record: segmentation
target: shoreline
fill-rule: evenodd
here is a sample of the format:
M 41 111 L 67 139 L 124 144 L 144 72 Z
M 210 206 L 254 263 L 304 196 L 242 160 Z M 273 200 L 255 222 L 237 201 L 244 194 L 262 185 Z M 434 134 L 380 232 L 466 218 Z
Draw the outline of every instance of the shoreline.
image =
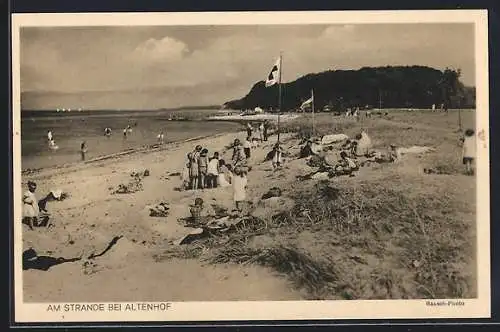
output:
M 146 145 L 136 148 L 132 148 L 109 154 L 98 156 L 88 160 L 62 164 L 37 168 L 31 168 L 21 169 L 21 176 L 28 176 L 32 174 L 39 174 L 48 170 L 56 170 L 76 168 L 80 166 L 90 165 L 100 161 L 113 160 L 140 153 L 152 153 L 166 150 L 175 146 L 182 144 L 209 138 L 214 138 L 230 134 L 231 132 L 217 134 L 198 136 L 183 140 L 167 142 L 162 145 L 156 144 Z

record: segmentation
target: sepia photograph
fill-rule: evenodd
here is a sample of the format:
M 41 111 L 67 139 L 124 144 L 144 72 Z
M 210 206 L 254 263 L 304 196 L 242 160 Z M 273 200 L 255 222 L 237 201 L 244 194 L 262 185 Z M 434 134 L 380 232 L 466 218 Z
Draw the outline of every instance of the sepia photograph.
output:
M 340 310 L 324 303 L 342 303 L 342 318 L 437 316 L 489 317 L 489 190 L 486 14 L 480 11 L 412 12 L 387 15 L 323 12 L 316 17 L 311 13 L 263 13 L 254 16 L 247 13 L 96 14 L 20 15 L 13 22 L 14 132 L 15 276 L 16 306 L 37 305 L 38 310 L 17 309 L 23 320 L 68 319 L 85 320 L 93 314 L 110 314 L 106 303 L 121 303 L 121 319 L 146 311 L 171 311 L 172 318 L 177 309 L 199 315 L 189 303 L 204 303 L 220 320 L 232 305 L 246 304 L 254 319 L 271 317 L 270 307 L 254 308 L 257 303 L 293 306 L 283 311 L 309 318 L 336 318 Z M 324 305 L 311 315 L 298 304 Z M 416 311 L 402 309 L 410 299 L 418 302 Z

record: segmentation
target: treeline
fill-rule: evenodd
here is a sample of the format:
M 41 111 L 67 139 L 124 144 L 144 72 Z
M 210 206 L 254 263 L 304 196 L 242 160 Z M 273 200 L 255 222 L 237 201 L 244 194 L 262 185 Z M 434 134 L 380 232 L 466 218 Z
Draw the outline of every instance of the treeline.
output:
M 357 70 L 331 70 L 319 73 L 306 75 L 292 82 L 282 84 L 282 111 L 288 111 L 298 109 L 302 102 L 308 99 L 313 88 L 315 100 L 315 109 L 320 110 L 327 106 L 334 110 L 341 110 L 351 107 L 363 107 L 368 106 L 374 108 L 430 108 L 433 103 L 438 107 L 442 104 L 448 108 L 475 108 L 475 87 L 465 87 L 460 80 L 460 70 L 446 69 L 442 71 L 433 68 L 422 66 L 388 66 L 375 68 L 367 67 Z M 240 99 L 229 101 L 224 104 L 225 108 L 238 110 L 259 107 L 269 110 L 278 110 L 278 85 L 265 88 L 265 81 L 258 81 L 251 89 L 247 95 Z

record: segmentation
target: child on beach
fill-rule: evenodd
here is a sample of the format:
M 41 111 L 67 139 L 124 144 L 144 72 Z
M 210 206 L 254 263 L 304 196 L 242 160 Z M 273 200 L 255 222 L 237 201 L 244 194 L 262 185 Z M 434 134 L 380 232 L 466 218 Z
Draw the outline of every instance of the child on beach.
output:
M 27 185 L 28 185 L 28 189 L 23 195 L 23 223 L 25 223 L 29 226 L 30 230 L 33 230 L 33 226 L 37 226 L 37 220 L 39 213 L 39 208 L 37 199 L 35 195 L 36 187 L 37 187 L 35 182 L 29 181 Z
M 210 188 L 216 188 L 217 186 L 218 179 L 219 173 L 219 153 L 215 151 L 213 156 L 210 160 L 208 164 L 207 177 L 207 187 Z
M 199 174 L 199 185 L 203 190 L 207 185 L 208 165 L 209 160 L 208 159 L 208 149 L 204 148 L 200 153 L 198 160 Z
M 235 204 L 236 210 L 240 213 L 243 211 L 246 200 L 246 196 L 247 180 L 246 174 L 240 170 L 235 169 L 234 175 L 232 179 L 233 189 L 233 197 Z
M 464 134 L 464 137 L 461 139 L 462 143 L 462 161 L 465 166 L 465 175 L 474 175 L 473 163 L 475 159 L 476 151 L 476 145 L 475 132 L 471 129 L 467 129 Z

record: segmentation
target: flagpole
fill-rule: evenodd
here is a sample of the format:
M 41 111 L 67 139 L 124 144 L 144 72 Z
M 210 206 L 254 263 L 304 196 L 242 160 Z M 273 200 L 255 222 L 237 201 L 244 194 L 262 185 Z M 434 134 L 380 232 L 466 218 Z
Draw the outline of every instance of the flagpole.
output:
M 312 134 L 313 138 L 315 135 L 315 125 L 314 110 L 315 112 L 314 107 L 314 98 L 313 89 L 311 89 L 312 105 L 312 127 L 313 125 Z
M 280 52 L 280 61 L 279 72 L 278 91 L 279 89 L 278 95 L 279 93 L 278 100 L 278 128 L 277 141 L 279 144 L 280 140 L 280 119 L 282 103 L 281 97 L 282 91 L 281 83 L 282 69 L 282 52 Z

